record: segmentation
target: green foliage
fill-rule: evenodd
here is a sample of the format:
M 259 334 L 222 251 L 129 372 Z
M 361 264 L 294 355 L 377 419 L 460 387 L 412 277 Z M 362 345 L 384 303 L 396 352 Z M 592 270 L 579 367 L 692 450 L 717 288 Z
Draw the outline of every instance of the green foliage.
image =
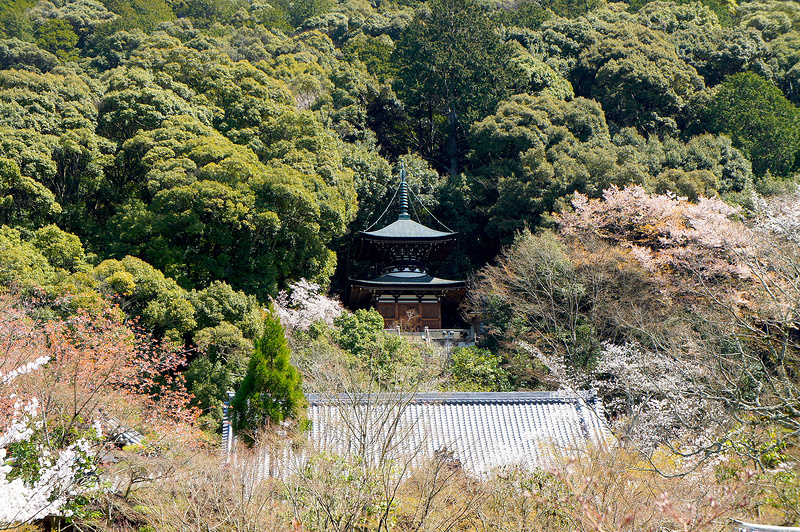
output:
M 384 81 L 389 78 L 394 74 L 394 70 L 391 60 L 393 48 L 392 44 L 384 39 L 374 38 L 361 34 L 350 40 L 341 48 L 348 58 L 357 59 L 363 63 L 367 71 L 381 81 Z
M 334 338 L 341 347 L 355 356 L 363 360 L 368 360 L 373 357 L 374 352 L 380 350 L 384 327 L 384 320 L 375 309 L 360 309 L 353 313 L 344 313 L 335 320 L 335 324 L 338 329 L 334 331 Z
M 508 8 L 502 8 L 493 13 L 493 18 L 499 23 L 508 26 L 514 26 L 535 29 L 539 29 L 543 22 L 551 18 L 553 14 L 549 12 L 545 3 L 535 0 L 523 0 L 512 3 L 514 4 Z
M 335 4 L 334 0 L 298 0 L 294 1 L 284 0 L 278 0 L 275 4 L 281 9 L 285 10 L 289 24 L 294 28 L 300 27 L 305 21 L 328 12 Z
M 104 24 L 99 30 L 104 36 L 108 36 L 117 31 L 137 28 L 148 33 L 154 30 L 160 22 L 173 20 L 175 16 L 170 4 L 164 0 L 104 0 L 103 5 L 110 11 L 120 16 L 115 20 Z
M 44 256 L 31 242 L 23 240 L 19 230 L 3 225 L 0 229 L 0 282 L 4 286 L 14 286 L 23 291 L 23 293 L 48 285 L 53 281 L 56 271 Z
M 569 18 L 576 18 L 596 8 L 600 7 L 604 4 L 598 0 L 547 0 L 543 2 L 544 6 L 560 17 Z
M 764 176 L 767 172 L 784 177 L 798 168 L 798 155 L 800 155 L 800 109 L 787 100 L 780 90 L 767 80 L 753 73 L 740 73 L 727 78 L 709 105 L 707 111 L 707 126 L 710 131 L 724 133 L 730 136 L 735 144 L 753 163 L 753 170 L 757 176 Z
M 436 161 L 453 176 L 458 173 L 465 142 L 464 136 L 469 124 L 492 110 L 498 101 L 506 95 L 509 82 L 506 67 L 510 51 L 500 43 L 497 35 L 480 6 L 472 0 L 432 0 L 428 5 L 430 12 L 422 11 L 406 29 L 397 43 L 393 56 L 397 67 L 395 88 L 409 115 L 414 133 L 414 148 L 425 157 Z
M 245 5 L 237 0 L 181 0 L 172 5 L 172 9 L 178 17 L 190 19 L 197 27 L 209 27 L 215 22 L 229 21 L 239 8 Z
M 760 32 L 740 27 L 731 27 L 731 14 L 726 10 L 719 10 L 720 5 L 713 1 L 701 4 L 696 2 L 651 2 L 638 11 L 635 21 L 651 29 L 663 31 L 674 42 L 681 57 L 704 77 L 707 86 L 717 85 L 728 75 L 745 70 L 763 71 L 770 68 L 766 64 L 771 54 Z
M 500 5 L 492 15 L 494 20 L 506 26 L 527 28 L 538 30 L 545 21 L 555 17 L 571 19 L 577 18 L 603 5 L 599 0 L 518 0 L 513 2 L 506 2 Z
M 49 263 L 55 267 L 74 272 L 85 267 L 87 258 L 79 236 L 68 233 L 51 224 L 36 230 L 32 243 L 47 259 Z
M 98 282 L 100 291 L 107 296 L 116 298 L 129 315 L 140 317 L 143 324 L 158 337 L 164 336 L 179 343 L 184 334 L 194 330 L 197 324 L 194 309 L 188 298 L 188 294 L 171 278 L 165 277 L 162 272 L 140 259 L 131 256 L 127 256 L 121 260 L 108 259 L 100 264 L 93 270 L 92 275 Z
M 391 389 L 395 386 L 413 382 L 422 369 L 423 359 L 421 352 L 404 342 L 402 338 L 384 331 L 384 320 L 375 309 L 359 309 L 355 313 L 345 312 L 334 320 L 336 327 L 330 335 L 338 345 L 356 359 L 358 366 L 365 368 L 369 376 L 384 389 Z
M 288 32 L 302 26 L 313 18 L 325 14 L 335 6 L 334 0 L 301 0 L 297 1 L 277 0 L 267 3 L 254 3 L 251 8 L 251 15 L 254 20 L 265 27 Z
M 771 40 L 788 33 L 800 29 L 800 10 L 795 2 L 778 0 L 765 2 L 744 2 L 738 7 L 737 17 L 741 26 L 759 30 L 766 39 Z
M 202 354 L 191 362 L 186 375 L 188 388 L 195 397 L 194 404 L 207 414 L 207 418 L 215 423 L 221 419 L 223 402 L 227 400 L 227 392 L 239 387 L 246 372 L 249 358 L 254 348 L 253 340 L 262 334 L 263 321 L 261 308 L 254 297 L 235 291 L 226 283 L 215 282 L 200 291 L 192 291 L 188 297 L 194 307 L 197 326 L 193 336 L 194 342 Z
M 0 5 L 0 34 L 3 38 L 18 39 L 25 41 L 31 40 L 33 30 L 30 18 L 27 11 L 37 3 L 32 0 L 5 0 Z
M 569 60 L 569 77 L 577 95 L 595 99 L 601 104 L 608 120 L 620 127 L 631 126 L 646 134 L 676 134 L 678 130 L 677 120 L 687 112 L 691 97 L 705 87 L 703 81 L 696 71 L 681 58 L 675 45 L 661 32 L 649 29 L 631 20 L 629 15 L 610 7 L 598 10 L 586 20 L 566 21 L 558 18 L 545 24 L 544 37 L 551 50 L 560 50 L 560 61 Z
M 215 281 L 201 291 L 192 291 L 189 297 L 196 311 L 198 327 L 215 327 L 225 323 L 235 324 L 245 337 L 253 339 L 260 336 L 262 328 L 261 308 L 254 296 L 237 291 L 225 282 Z
M 30 10 L 29 14 L 38 34 L 42 28 L 51 24 L 55 21 L 60 21 L 68 23 L 70 29 L 80 38 L 84 38 L 93 33 L 100 26 L 116 19 L 117 15 L 111 12 L 98 0 L 61 0 L 53 3 L 40 2 Z M 63 29 L 68 27 L 59 24 Z
M 554 209 L 559 199 L 577 190 L 595 195 L 612 183 L 626 179 L 616 168 L 617 155 L 611 140 L 603 111 L 596 102 L 582 98 L 567 102 L 544 96 L 518 95 L 499 105 L 496 113 L 473 126 L 474 150 L 470 157 L 476 162 L 476 173 L 489 179 L 498 179 L 494 184 L 497 196 L 488 197 L 491 218 L 487 227 L 479 229 L 494 238 L 501 237 L 504 243 L 523 227 L 534 227 L 540 223 L 540 216 Z
M 275 314 L 274 308 L 270 308 L 264 320 L 264 332 L 255 344 L 255 349 L 250 359 L 246 375 L 231 404 L 234 429 L 240 432 L 249 431 L 251 436 L 268 423 L 280 423 L 289 418 L 297 419 L 301 417 L 305 402 L 301 387 L 301 376 L 290 362 L 290 353 L 279 318 Z
M 736 2 L 731 0 L 700 0 L 699 2 L 695 0 L 679 0 L 674 2 L 670 2 L 672 10 L 679 12 L 686 9 L 694 9 L 699 6 L 701 6 L 708 11 L 713 13 L 723 26 L 728 27 L 732 25 L 734 20 L 734 14 L 737 12 L 738 6 Z M 632 0 L 629 2 L 629 12 L 636 13 L 654 7 L 659 10 L 658 4 L 664 4 L 661 2 L 648 2 L 644 0 Z
M 209 123 L 213 112 L 209 107 L 198 102 L 187 101 L 180 93 L 187 97 L 185 88 L 175 84 L 173 80 L 153 75 L 150 71 L 134 67 L 127 69 L 118 69 L 107 79 L 108 87 L 100 106 L 97 132 L 105 137 L 122 142 L 132 137 L 140 131 L 148 131 L 159 128 L 165 119 L 176 116 L 192 116 L 205 123 Z
M 451 374 L 446 387 L 461 391 L 509 391 L 511 387 L 506 372 L 501 366 L 501 357 L 484 348 L 471 347 L 459 347 L 452 349 L 446 369 Z
M 85 79 L 73 72 L 65 71 L 41 74 L 14 69 L 0 71 L 0 93 L 3 103 L 3 112 L 0 116 L 0 126 L 16 129 L 32 129 L 43 135 L 60 135 L 69 130 L 82 130 L 93 131 L 97 113 L 95 104 L 96 94 L 92 85 Z
M 305 174 L 276 160 L 268 166 L 260 163 L 252 151 L 228 140 L 212 129 L 186 117 L 180 117 L 151 132 L 139 134 L 123 146 L 123 157 L 130 157 L 130 164 L 139 166 L 142 200 L 130 199 L 110 221 L 119 242 L 115 245 L 120 252 L 140 255 L 188 288 L 202 286 L 214 280 L 224 280 L 237 289 L 244 289 L 264 299 L 288 278 L 326 279 L 335 267 L 335 257 L 325 244 L 343 231 L 351 212 L 350 198 L 345 194 L 352 182 L 338 177 L 349 178 L 351 174 L 327 171 L 323 174 Z
M 561 100 L 571 100 L 575 95 L 571 84 L 546 63 L 530 54 L 521 44 L 514 41 L 510 45 L 513 54 L 509 63 L 510 75 L 512 79 L 514 92 L 521 93 L 548 95 Z
M 37 226 L 61 212 L 61 208 L 51 191 L 40 183 L 30 177 L 21 175 L 19 167 L 15 161 L 7 159 L 0 159 L 0 224 L 27 226 Z
M 78 59 L 76 48 L 78 41 L 78 36 L 74 31 L 72 26 L 69 22 L 59 19 L 50 19 L 39 27 L 35 32 L 36 43 L 39 47 L 52 53 L 58 57 L 61 61 L 74 61 Z
M 42 50 L 33 43 L 24 42 L 16 38 L 0 40 L 0 67 L 5 70 L 13 68 L 18 69 L 28 69 L 37 70 L 42 73 L 50 71 L 59 64 L 58 59 L 52 54 L 46 51 Z
M 239 366 L 227 365 L 220 360 L 212 362 L 210 357 L 204 354 L 199 356 L 190 363 L 184 374 L 187 388 L 194 397 L 192 404 L 200 409 L 203 414 L 208 429 L 216 430 L 220 427 L 219 423 L 222 418 L 223 410 L 223 403 L 228 400 L 227 392 L 240 384 L 245 372 L 246 363 Z M 239 371 L 233 371 L 234 367 Z

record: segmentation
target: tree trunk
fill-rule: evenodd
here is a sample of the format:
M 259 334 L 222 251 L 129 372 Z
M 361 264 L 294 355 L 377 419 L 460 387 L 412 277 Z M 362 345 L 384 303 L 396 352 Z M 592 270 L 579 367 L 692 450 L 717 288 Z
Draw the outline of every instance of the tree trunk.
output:
M 448 111 L 448 117 L 449 133 L 447 145 L 447 150 L 449 161 L 449 175 L 455 178 L 458 174 L 458 149 L 457 126 L 457 117 L 452 105 L 450 105 Z

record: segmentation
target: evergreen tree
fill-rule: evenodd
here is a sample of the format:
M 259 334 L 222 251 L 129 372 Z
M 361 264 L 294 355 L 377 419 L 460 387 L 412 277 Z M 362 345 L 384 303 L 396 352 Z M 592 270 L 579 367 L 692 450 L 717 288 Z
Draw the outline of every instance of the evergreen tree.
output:
M 742 72 L 728 77 L 709 105 L 707 111 L 707 128 L 712 132 L 720 132 L 730 136 L 734 146 L 741 150 L 752 162 L 754 174 L 764 176 L 768 171 L 775 175 L 786 176 L 798 169 L 798 159 L 800 149 L 800 109 L 785 98 L 781 90 L 766 79 L 752 72 Z
M 459 174 L 460 158 L 469 151 L 466 136 L 468 125 L 492 112 L 499 101 L 507 95 L 510 80 L 507 65 L 510 58 L 510 48 L 502 44 L 492 24 L 480 4 L 472 0 L 432 0 L 407 28 L 397 43 L 393 57 L 397 73 L 394 89 L 405 105 L 415 131 L 413 135 L 415 147 L 426 159 L 434 160 L 452 176 Z
M 231 404 L 234 429 L 238 431 L 246 430 L 255 431 L 268 422 L 280 423 L 289 418 L 298 418 L 301 414 L 305 402 L 301 387 L 301 378 L 299 373 L 290 363 L 290 353 L 280 321 L 271 304 L 264 323 L 264 333 L 255 343 L 255 349 L 251 357 L 246 375 Z

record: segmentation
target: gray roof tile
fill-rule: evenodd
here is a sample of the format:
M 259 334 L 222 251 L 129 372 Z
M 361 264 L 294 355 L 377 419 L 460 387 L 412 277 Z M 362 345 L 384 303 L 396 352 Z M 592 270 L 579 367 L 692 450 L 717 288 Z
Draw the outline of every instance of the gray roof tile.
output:
M 318 448 L 344 454 L 357 452 L 368 460 L 376 460 L 380 449 L 388 448 L 398 455 L 432 456 L 439 451 L 450 451 L 466 470 L 476 474 L 483 474 L 502 466 L 519 464 L 529 468 L 544 467 L 556 456 L 586 451 L 590 447 L 610 444 L 614 440 L 605 422 L 602 404 L 593 393 L 533 392 L 512 392 L 508 393 L 430 393 L 401 396 L 394 394 L 309 396 L 308 418 L 313 423 L 309 440 Z

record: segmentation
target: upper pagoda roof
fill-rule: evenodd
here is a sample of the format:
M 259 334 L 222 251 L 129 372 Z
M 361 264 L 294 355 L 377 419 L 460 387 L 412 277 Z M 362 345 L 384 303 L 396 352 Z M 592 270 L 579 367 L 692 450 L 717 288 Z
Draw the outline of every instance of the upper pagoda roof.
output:
M 457 238 L 457 232 L 441 231 L 435 230 L 410 219 L 408 197 L 408 190 L 405 178 L 405 170 L 401 169 L 400 199 L 400 213 L 396 221 L 380 229 L 373 231 L 364 231 L 359 233 L 359 245 L 356 255 L 356 260 L 366 260 L 378 262 L 392 260 L 393 255 L 406 255 L 410 254 L 418 260 L 442 260 L 446 258 Z
M 414 221 L 409 218 L 403 218 L 402 215 L 399 219 L 381 229 L 374 231 L 360 233 L 362 238 L 381 239 L 404 239 L 411 240 L 426 239 L 444 240 L 456 237 L 457 233 L 453 232 L 444 232 L 435 230 Z

